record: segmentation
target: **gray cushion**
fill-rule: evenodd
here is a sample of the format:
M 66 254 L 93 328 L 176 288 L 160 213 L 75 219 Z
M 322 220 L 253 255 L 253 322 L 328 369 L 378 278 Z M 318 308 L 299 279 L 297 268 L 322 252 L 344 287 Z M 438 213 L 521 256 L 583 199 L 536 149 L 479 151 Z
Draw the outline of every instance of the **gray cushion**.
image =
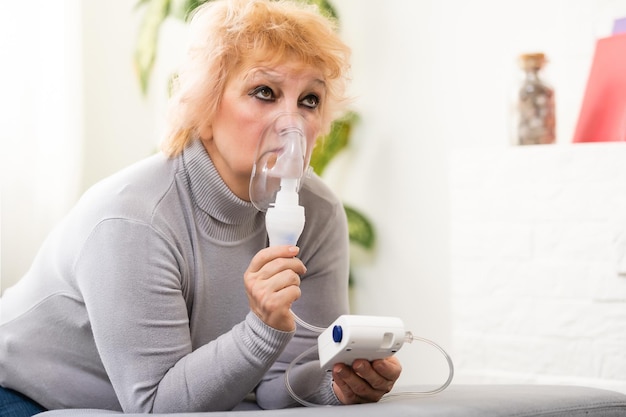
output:
M 390 397 L 379 403 L 347 406 L 300 408 L 267 411 L 263 410 L 199 413 L 161 414 L 161 416 L 192 417 L 267 417 L 271 416 L 286 417 L 304 417 L 308 416 L 335 417 L 399 417 L 404 416 L 445 417 L 518 417 L 531 416 L 554 417 L 558 416 L 569 417 L 585 416 L 626 417 L 626 395 L 616 392 L 592 388 L 575 386 L 522 385 L 453 385 L 440 394 L 432 396 L 413 396 L 406 394 Z M 93 417 L 121 414 L 99 410 L 55 410 L 38 415 L 43 417 L 76 416 L 86 415 Z M 402 387 L 394 392 L 424 391 L 424 387 Z M 144 414 L 125 414 L 128 416 L 144 417 Z

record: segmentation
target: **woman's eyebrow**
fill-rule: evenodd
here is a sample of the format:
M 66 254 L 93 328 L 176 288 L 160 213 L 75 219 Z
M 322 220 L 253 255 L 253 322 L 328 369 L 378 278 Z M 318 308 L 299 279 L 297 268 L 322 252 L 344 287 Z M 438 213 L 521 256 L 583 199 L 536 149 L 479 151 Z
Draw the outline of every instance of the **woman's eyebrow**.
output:
M 282 82 L 285 78 L 284 76 L 278 73 L 268 70 L 258 68 L 250 71 L 245 77 L 246 80 L 250 80 L 254 81 L 258 78 L 262 78 L 267 79 L 274 82 Z
M 322 79 L 314 79 L 311 84 L 318 85 L 325 90 L 326 90 L 326 82 Z
M 254 81 L 259 78 L 268 80 L 275 83 L 279 83 L 283 82 L 286 78 L 286 76 L 277 72 L 270 70 L 261 68 L 257 68 L 250 71 L 245 77 L 246 81 Z M 326 83 L 323 79 L 315 78 L 310 83 L 310 85 L 319 86 L 325 90 L 326 90 Z

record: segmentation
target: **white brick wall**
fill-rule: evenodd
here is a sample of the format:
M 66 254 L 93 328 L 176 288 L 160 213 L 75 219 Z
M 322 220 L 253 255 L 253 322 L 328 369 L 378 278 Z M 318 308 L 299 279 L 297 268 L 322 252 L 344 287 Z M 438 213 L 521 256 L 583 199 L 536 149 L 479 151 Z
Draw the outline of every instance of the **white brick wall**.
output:
M 451 206 L 453 352 L 457 373 L 456 382 L 481 383 L 539 383 L 580 384 L 626 392 L 626 143 L 602 143 L 454 150 L 450 160 Z

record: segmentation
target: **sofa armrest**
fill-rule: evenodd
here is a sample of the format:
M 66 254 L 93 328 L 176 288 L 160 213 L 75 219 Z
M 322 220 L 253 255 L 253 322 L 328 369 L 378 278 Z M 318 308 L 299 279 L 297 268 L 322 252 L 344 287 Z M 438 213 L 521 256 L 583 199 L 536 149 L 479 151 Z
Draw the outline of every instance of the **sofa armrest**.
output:
M 311 416 L 320 417 L 377 417 L 381 416 L 396 417 L 410 416 L 437 417 L 528 417 L 532 416 L 553 417 L 574 417 L 583 416 L 622 417 L 626 416 L 626 394 L 594 388 L 575 386 L 533 385 L 453 385 L 440 394 L 431 396 L 416 396 L 405 394 L 389 397 L 378 403 L 346 406 L 298 408 L 278 410 L 269 410 L 166 414 L 160 414 L 161 417 L 303 417 Z M 101 410 L 54 410 L 38 415 L 44 417 L 77 416 L 102 417 L 110 417 L 119 413 Z M 411 387 L 399 387 L 394 393 L 402 393 L 424 391 L 424 387 Z M 127 414 L 124 416 L 144 417 L 144 414 Z

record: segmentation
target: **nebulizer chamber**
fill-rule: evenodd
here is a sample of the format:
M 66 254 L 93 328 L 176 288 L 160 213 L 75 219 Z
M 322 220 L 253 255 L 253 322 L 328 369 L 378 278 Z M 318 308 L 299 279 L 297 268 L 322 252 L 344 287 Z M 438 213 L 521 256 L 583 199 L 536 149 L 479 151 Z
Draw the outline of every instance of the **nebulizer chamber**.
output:
M 264 131 L 260 140 L 250 183 L 250 197 L 252 202 L 259 210 L 267 211 L 265 220 L 270 246 L 283 245 L 295 245 L 304 227 L 305 218 L 304 207 L 299 204 L 299 189 L 302 178 L 308 164 L 308 156 L 306 147 L 305 122 L 304 118 L 298 113 L 281 113 L 273 121 Z

